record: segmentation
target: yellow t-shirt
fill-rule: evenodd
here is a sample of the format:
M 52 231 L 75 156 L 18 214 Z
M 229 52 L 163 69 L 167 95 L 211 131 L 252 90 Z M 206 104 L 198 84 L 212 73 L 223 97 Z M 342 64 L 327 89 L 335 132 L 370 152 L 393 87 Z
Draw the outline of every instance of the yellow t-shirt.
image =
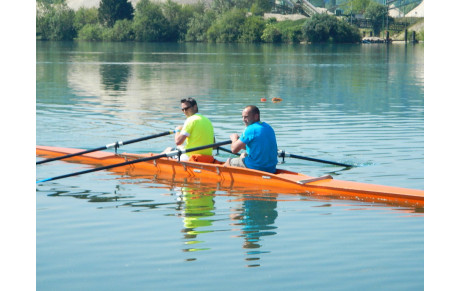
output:
M 206 145 L 213 144 L 214 142 L 214 132 L 212 124 L 210 120 L 202 115 L 197 113 L 187 118 L 181 131 L 181 134 L 187 136 L 186 141 L 185 149 L 193 148 Z M 212 148 L 186 153 L 189 157 L 194 154 L 212 155 Z

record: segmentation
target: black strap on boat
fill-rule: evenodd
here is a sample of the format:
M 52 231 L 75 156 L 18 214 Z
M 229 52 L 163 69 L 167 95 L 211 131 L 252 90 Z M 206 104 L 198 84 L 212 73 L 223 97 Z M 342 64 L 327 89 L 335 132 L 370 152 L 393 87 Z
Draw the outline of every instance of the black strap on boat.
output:
M 279 157 L 283 158 L 282 159 L 282 163 L 281 161 L 282 164 L 285 163 L 285 152 L 284 150 L 280 150 L 278 153 Z
M 176 148 L 178 158 L 178 162 L 180 162 L 180 159 L 182 152 L 181 150 Z
M 114 146 L 115 154 L 119 154 L 117 152 L 117 150 L 120 146 L 120 144 L 117 140 L 117 143 L 116 141 Z
M 310 179 L 302 180 L 297 181 L 297 183 L 302 184 L 306 184 L 317 181 L 329 179 L 333 179 L 334 178 L 330 175 L 327 175 L 323 176 L 315 178 Z

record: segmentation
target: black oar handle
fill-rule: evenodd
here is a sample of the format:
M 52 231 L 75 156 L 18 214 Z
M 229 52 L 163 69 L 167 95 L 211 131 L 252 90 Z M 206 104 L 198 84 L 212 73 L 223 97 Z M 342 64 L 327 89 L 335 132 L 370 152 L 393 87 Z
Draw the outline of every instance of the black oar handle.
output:
M 183 153 L 198 151 L 204 149 L 217 147 L 222 145 L 231 144 L 231 140 L 226 141 L 213 144 L 203 146 L 187 149 L 183 151 L 179 150 L 172 151 L 168 153 L 158 155 L 134 160 L 101 167 L 82 171 L 63 175 L 45 179 L 37 181 L 36 183 L 40 183 L 48 181 L 60 179 L 64 178 L 83 174 L 102 170 L 109 169 L 122 166 L 148 161 L 171 156 L 179 155 Z
M 162 133 L 148 136 L 130 140 L 126 141 L 120 141 L 100 147 L 83 151 L 58 157 L 48 159 L 36 162 L 37 165 L 49 162 L 68 158 L 93 152 L 98 151 L 99 151 L 111 148 L 117 148 L 123 145 L 125 145 L 137 142 L 146 140 L 163 136 L 171 134 L 175 132 L 176 131 L 167 131 Z

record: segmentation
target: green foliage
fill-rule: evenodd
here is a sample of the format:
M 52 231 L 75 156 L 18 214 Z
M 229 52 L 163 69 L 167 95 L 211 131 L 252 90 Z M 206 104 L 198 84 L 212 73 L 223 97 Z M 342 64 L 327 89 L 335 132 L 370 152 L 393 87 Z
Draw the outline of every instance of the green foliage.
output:
M 212 10 L 208 10 L 203 13 L 194 13 L 194 14 L 188 25 L 188 29 L 184 40 L 191 42 L 195 41 L 199 42 L 203 42 L 207 41 L 207 32 L 216 18 L 216 13 Z
M 379 4 L 375 2 L 371 2 L 367 8 L 364 14 L 365 17 L 371 21 L 373 30 L 375 35 L 379 35 L 381 30 L 384 26 L 385 20 L 388 13 L 386 6 Z
M 133 23 L 133 29 L 136 41 L 145 41 L 149 42 L 162 41 L 166 39 L 168 34 L 169 26 L 169 22 L 162 13 L 160 4 L 154 3 L 147 0 L 142 0 L 136 4 L 136 12 L 134 16 Z
M 97 8 L 85 8 L 81 7 L 75 12 L 74 25 L 75 29 L 78 31 L 82 29 L 86 24 L 97 24 L 98 22 L 98 12 Z
M 187 32 L 188 24 L 193 17 L 194 12 L 203 13 L 205 8 L 204 4 L 190 5 L 180 5 L 175 2 L 168 0 L 162 4 L 162 10 L 163 14 L 169 23 L 169 29 L 166 40 L 171 41 L 183 41 Z
M 256 43 L 261 42 L 261 37 L 263 33 L 265 27 L 265 23 L 262 17 L 258 16 L 250 16 L 245 19 L 244 25 L 243 23 L 242 27 L 241 34 L 239 38 L 239 42 L 248 43 Z
M 235 8 L 219 16 L 208 30 L 207 35 L 208 41 L 217 42 L 236 42 L 238 41 L 242 31 L 242 29 L 246 19 L 246 12 L 240 9 Z
M 43 4 L 47 5 L 52 4 L 65 4 L 66 2 L 66 0 L 37 0 L 35 1 L 39 4 Z
M 223 14 L 228 11 L 235 7 L 234 2 L 233 0 L 213 0 L 211 3 L 211 9 L 217 13 L 218 14 Z
M 126 19 L 122 19 L 124 20 L 119 20 L 115 22 L 115 24 L 111 29 L 107 29 L 107 33 L 105 37 L 103 37 L 104 40 L 113 41 L 131 41 L 135 39 L 135 36 L 133 28 L 133 21 Z
M 130 20 L 133 18 L 133 14 L 134 10 L 132 4 L 126 0 L 101 0 L 98 10 L 99 19 L 102 24 L 109 27 L 113 26 L 117 20 L 127 19 Z
M 272 5 L 272 1 L 268 0 L 254 0 L 250 7 L 250 11 L 253 15 L 262 16 L 263 16 L 264 12 L 268 12 L 271 11 Z
M 281 41 L 284 42 L 288 42 L 297 43 L 302 41 L 305 40 L 304 34 L 303 34 L 302 30 L 306 20 L 304 19 L 298 19 L 300 20 L 292 21 L 290 20 L 278 22 L 275 25 L 279 30 L 281 34 Z
M 316 14 L 305 22 L 304 33 L 308 41 L 315 43 L 320 42 L 329 42 L 329 41 L 337 43 L 351 43 L 360 41 L 361 38 L 359 30 L 355 27 L 345 22 L 340 20 L 336 17 L 331 15 L 323 14 Z
M 76 35 L 76 31 L 73 24 L 75 15 L 75 12 L 69 8 L 66 4 L 53 4 L 37 3 L 36 26 L 36 32 L 42 40 L 72 40 Z
M 371 0 L 351 0 L 340 6 L 344 7 L 343 8 L 346 14 L 350 14 L 351 13 L 356 14 L 360 14 L 364 13 L 368 6 L 371 2 Z
M 274 23 L 268 23 L 265 28 L 261 37 L 261 39 L 263 42 L 270 43 L 277 43 L 281 42 L 282 36 L 281 32 L 276 27 Z
M 77 38 L 78 40 L 89 41 L 101 41 L 103 38 L 104 27 L 98 23 L 96 24 L 87 24 L 82 27 L 78 32 L 78 36 Z

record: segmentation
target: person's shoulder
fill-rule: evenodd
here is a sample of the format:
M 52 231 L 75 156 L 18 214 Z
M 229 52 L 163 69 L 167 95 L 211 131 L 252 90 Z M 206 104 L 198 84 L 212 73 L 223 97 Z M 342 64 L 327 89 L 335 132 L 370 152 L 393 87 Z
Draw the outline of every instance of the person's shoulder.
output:
M 211 123 L 211 120 L 205 116 L 201 114 L 198 113 L 194 115 L 200 114 L 199 115 L 198 118 L 202 120 L 206 120 L 204 121 Z

